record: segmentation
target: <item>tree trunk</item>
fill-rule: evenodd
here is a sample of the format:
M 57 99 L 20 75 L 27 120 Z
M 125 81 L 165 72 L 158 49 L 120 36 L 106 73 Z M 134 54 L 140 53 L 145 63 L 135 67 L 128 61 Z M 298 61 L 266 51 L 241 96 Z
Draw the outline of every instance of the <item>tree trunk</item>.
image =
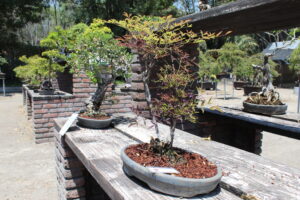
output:
M 173 147 L 174 138 L 175 134 L 175 130 L 177 122 L 176 119 L 172 119 L 171 121 L 170 130 L 170 146 Z
M 158 138 L 159 139 L 161 139 L 160 136 L 159 130 L 156 118 L 153 114 L 153 106 L 151 100 L 151 95 L 147 79 L 148 76 L 145 71 L 143 75 L 143 81 L 145 89 L 145 93 L 147 104 L 149 108 L 150 112 L 150 116 L 152 117 L 152 122 L 154 125 L 155 131 Z
M 109 84 L 98 84 L 97 90 L 96 91 L 92 98 L 93 108 L 95 111 L 99 111 L 100 107 L 101 106 L 103 101 L 105 97 L 105 94 Z

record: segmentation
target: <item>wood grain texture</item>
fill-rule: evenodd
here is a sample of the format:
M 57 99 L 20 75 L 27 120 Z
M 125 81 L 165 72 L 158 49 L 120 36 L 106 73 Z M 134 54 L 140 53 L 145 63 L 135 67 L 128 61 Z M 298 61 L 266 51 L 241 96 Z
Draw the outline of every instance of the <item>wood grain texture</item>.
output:
M 276 163 L 245 151 L 212 141 L 206 141 L 198 137 L 180 130 L 176 130 L 174 145 L 185 149 L 199 153 L 205 156 L 210 160 L 216 163 L 222 168 L 224 175 L 221 181 L 221 186 L 238 195 L 248 195 L 256 197 L 258 199 L 273 200 L 294 199 L 292 200 L 300 199 L 300 170 L 288 167 L 284 165 Z M 142 142 L 149 142 L 150 137 L 155 137 L 155 132 L 152 127 L 151 123 L 147 120 L 145 125 L 143 120 L 139 120 L 138 125 L 127 126 L 129 124 L 120 124 L 115 126 L 115 128 L 132 137 Z M 170 128 L 164 125 L 160 125 L 161 135 L 167 135 Z M 294 159 L 298 159 L 297 154 Z
M 300 1 L 296 0 L 240 0 L 201 12 L 178 18 L 177 21 L 184 20 L 189 20 L 193 26 L 193 30 L 197 32 L 202 31 L 216 32 L 223 31 L 232 31 L 232 35 L 241 34 L 245 34 L 252 33 L 275 30 L 286 28 L 300 27 L 300 20 L 299 22 L 300 14 L 299 10 L 300 8 Z
M 221 107 L 219 108 L 223 111 L 221 112 L 216 110 L 212 110 L 208 108 L 205 108 L 204 116 L 206 112 L 207 113 L 219 116 L 236 120 L 241 120 L 247 122 L 265 130 L 270 132 L 289 137 L 296 139 L 300 139 L 300 123 L 298 122 L 300 119 L 300 115 L 298 114 L 293 114 L 291 113 L 286 115 L 278 116 L 267 116 L 249 113 L 243 111 L 242 108 L 235 108 Z
M 182 199 L 158 193 L 151 190 L 139 181 L 130 178 L 125 175 L 122 169 L 122 162 L 120 158 L 120 152 L 123 147 L 129 144 L 134 144 L 136 142 L 115 129 L 105 130 L 96 130 L 83 129 L 67 133 L 65 137 L 66 142 L 70 147 L 86 168 L 104 190 L 109 195 L 111 199 L 116 200 L 126 199 L 127 200 L 161 200 Z M 224 200 L 238 200 L 240 198 L 229 192 L 223 189 L 218 188 L 218 189 L 211 193 L 206 195 L 196 197 L 191 199 Z

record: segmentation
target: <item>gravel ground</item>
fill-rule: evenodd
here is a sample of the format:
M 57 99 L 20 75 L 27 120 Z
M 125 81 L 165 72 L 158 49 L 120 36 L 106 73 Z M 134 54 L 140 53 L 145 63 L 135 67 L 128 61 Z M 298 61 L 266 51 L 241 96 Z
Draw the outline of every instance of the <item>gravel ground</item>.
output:
M 22 104 L 22 94 L 11 94 L 11 96 L 4 97 L 0 96 L 0 175 L 1 179 L 0 186 L 0 200 L 53 200 L 57 199 L 54 154 L 54 144 L 40 144 L 38 145 L 34 143 L 33 132 L 30 121 L 27 120 Z

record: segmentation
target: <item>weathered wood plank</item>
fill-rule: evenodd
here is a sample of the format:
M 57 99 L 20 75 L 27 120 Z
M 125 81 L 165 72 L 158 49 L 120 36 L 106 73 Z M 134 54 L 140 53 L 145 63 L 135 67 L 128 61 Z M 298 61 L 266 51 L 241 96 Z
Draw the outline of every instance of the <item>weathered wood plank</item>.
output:
M 220 107 L 222 111 L 222 112 L 216 110 L 212 110 L 208 108 L 205 108 L 205 112 L 208 113 L 220 116 L 248 122 L 263 127 L 268 127 L 275 131 L 276 134 L 278 134 L 289 137 L 297 139 L 300 139 L 300 123 L 296 122 L 300 116 L 298 115 L 293 115 L 298 118 L 293 121 L 290 119 L 288 120 L 284 119 L 284 116 L 280 117 L 276 116 L 272 117 L 268 116 L 260 115 L 244 112 L 242 110 L 223 107 Z
M 138 181 L 131 179 L 125 175 L 122 169 L 122 162 L 120 158 L 120 151 L 125 145 L 136 143 L 136 142 L 118 131 L 114 129 L 104 131 L 100 130 L 96 130 L 80 129 L 82 130 L 67 133 L 65 137 L 67 143 L 76 155 L 99 184 L 113 200 L 125 199 L 130 200 L 148 199 L 155 200 L 162 200 L 181 199 L 154 192 Z M 193 199 L 222 200 L 238 200 L 239 198 L 231 193 L 223 189 L 219 189 L 210 194 L 193 198 Z
M 190 20 L 194 31 L 205 31 L 214 32 L 231 30 L 233 34 L 245 34 L 252 33 L 275 30 L 286 28 L 299 27 L 300 23 L 299 19 L 300 17 L 300 1 L 294 0 L 241 0 L 234 2 L 210 9 L 209 10 L 182 17 L 177 19 L 178 21 L 183 20 Z
M 281 119 L 293 122 L 295 122 L 299 123 L 300 121 L 300 114 L 291 112 L 286 112 L 288 113 L 281 115 L 277 115 L 267 116 L 265 117 L 269 117 L 277 119 Z M 242 111 L 243 113 L 243 107 L 241 106 L 222 106 L 222 108 L 230 109 L 235 110 Z M 263 114 L 262 116 L 264 116 Z
M 223 177 L 221 181 L 221 186 L 239 195 L 251 195 L 259 199 L 276 199 L 280 200 L 285 199 L 300 199 L 300 170 L 291 168 L 271 161 L 250 153 L 222 144 L 212 141 L 205 141 L 198 137 L 177 129 L 174 144 L 176 146 L 187 149 L 199 153 L 208 157 L 208 158 L 221 166 L 225 175 Z M 151 128 L 151 122 L 147 121 L 147 125 L 143 125 L 144 122 L 140 121 L 137 125 L 128 126 L 128 124 L 120 124 L 115 126 L 115 128 L 136 139 L 142 142 L 148 142 L 151 137 L 155 136 L 153 128 Z M 164 125 L 160 125 L 161 133 L 162 135 L 166 135 L 170 128 Z

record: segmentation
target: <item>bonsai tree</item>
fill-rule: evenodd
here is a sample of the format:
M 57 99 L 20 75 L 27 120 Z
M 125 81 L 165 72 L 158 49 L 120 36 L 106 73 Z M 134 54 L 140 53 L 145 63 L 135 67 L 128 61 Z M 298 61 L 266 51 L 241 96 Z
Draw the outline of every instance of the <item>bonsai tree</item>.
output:
M 97 89 L 91 100 L 91 104 L 89 107 L 89 111 L 94 115 L 102 115 L 99 109 L 104 99 L 105 93 L 110 84 L 113 83 L 117 75 L 124 75 L 124 72 L 129 72 L 129 68 L 131 60 L 131 55 L 126 48 L 118 45 L 118 41 L 114 39 L 113 31 L 105 25 L 105 21 L 96 18 L 89 26 L 83 29 L 84 31 L 76 36 L 74 42 L 73 46 L 68 45 L 69 54 L 66 58 L 66 60 L 71 67 L 72 71 L 75 72 L 85 71 L 85 72 L 93 82 L 97 84 Z M 77 28 L 72 27 L 70 32 L 74 32 Z
M 245 64 L 245 60 L 246 54 L 244 51 L 240 50 L 238 46 L 236 44 L 232 43 L 225 43 L 220 49 L 216 49 L 208 50 L 206 54 L 207 55 L 208 55 L 213 59 L 210 59 L 214 67 L 217 74 L 224 73 L 236 72 L 236 69 L 241 68 L 243 68 Z
M 63 29 L 59 26 L 55 27 L 54 31 L 50 32 L 47 37 L 41 40 L 39 44 L 43 47 L 46 47 L 47 49 L 56 50 L 62 54 L 66 56 L 74 49 L 77 39 L 88 27 L 85 23 L 80 23 L 73 26 L 68 29 Z
M 0 66 L 5 65 L 3 64 L 7 64 L 7 60 L 4 58 L 0 56 Z M 1 66 L 0 68 L 0 74 L 1 72 Z
M 266 81 L 264 81 L 264 76 L 262 68 L 262 65 L 268 64 L 270 67 L 270 72 L 273 78 L 274 77 L 278 77 L 279 75 L 275 68 L 277 64 L 275 62 L 268 58 L 268 60 L 267 61 L 263 59 L 264 57 L 264 55 L 260 53 L 259 54 L 251 55 L 247 61 L 247 64 L 245 70 L 246 73 L 250 73 L 248 77 L 251 85 L 254 86 L 264 86 L 266 83 Z
M 289 60 L 290 62 L 289 68 L 292 70 L 294 70 L 296 72 L 298 81 L 297 81 L 299 85 L 300 83 L 300 45 L 298 48 L 293 51 Z
M 199 60 L 199 69 L 198 73 L 199 77 L 202 82 L 211 81 L 215 81 L 216 79 L 216 75 L 220 73 L 220 71 L 217 66 L 217 64 L 214 59 L 209 52 L 200 51 Z
M 65 70 L 64 69 L 64 67 L 54 62 L 55 57 L 60 57 L 60 54 L 56 51 L 47 51 L 42 53 L 43 57 L 36 55 L 30 57 L 26 57 L 25 55 L 18 59 L 26 64 L 22 65 L 15 68 L 14 71 L 15 72 L 17 77 L 22 79 L 27 83 L 31 85 L 40 85 L 43 81 L 47 80 L 50 81 L 51 79 L 56 77 L 56 72 Z
M 190 61 L 186 55 L 182 54 L 179 56 L 174 58 L 172 64 L 167 64 L 162 68 L 158 74 L 158 82 L 161 90 L 157 97 L 153 99 L 153 112 L 155 116 L 165 123 L 170 125 L 170 141 L 163 146 L 168 148 L 159 148 L 155 150 L 158 151 L 162 154 L 165 149 L 168 153 L 171 153 L 170 149 L 172 148 L 174 139 L 174 135 L 177 122 L 184 119 L 192 122 L 196 121 L 195 115 L 198 102 L 194 93 L 193 90 L 189 89 L 192 82 L 195 76 L 190 69 Z M 173 68 L 175 64 L 179 64 L 177 68 Z
M 143 16 L 132 16 L 125 14 L 126 19 L 121 21 L 111 20 L 109 22 L 122 27 L 130 33 L 119 39 L 121 44 L 138 52 L 143 63 L 143 70 L 142 74 L 146 98 L 156 133 L 158 138 L 154 142 L 160 148 L 164 146 L 172 147 L 175 127 L 178 119 L 184 116 L 190 116 L 194 113 L 195 109 L 187 109 L 193 107 L 194 103 L 194 99 L 188 100 L 190 96 L 185 91 L 187 88 L 188 82 L 193 79 L 188 79 L 191 75 L 185 76 L 191 70 L 187 68 L 197 66 L 192 57 L 182 49 L 185 45 L 193 43 L 197 44 L 204 39 L 214 38 L 214 34 L 205 33 L 197 34 L 190 30 L 191 25 L 184 21 L 175 22 L 171 16 L 150 18 Z M 162 117 L 163 120 L 167 120 L 170 125 L 170 140 L 167 145 L 162 145 L 160 134 L 157 122 L 158 117 Z M 159 71 L 157 83 L 160 83 L 163 91 L 158 98 L 153 101 L 149 87 L 150 76 L 153 75 L 154 71 Z M 158 60 L 165 64 L 156 65 Z

